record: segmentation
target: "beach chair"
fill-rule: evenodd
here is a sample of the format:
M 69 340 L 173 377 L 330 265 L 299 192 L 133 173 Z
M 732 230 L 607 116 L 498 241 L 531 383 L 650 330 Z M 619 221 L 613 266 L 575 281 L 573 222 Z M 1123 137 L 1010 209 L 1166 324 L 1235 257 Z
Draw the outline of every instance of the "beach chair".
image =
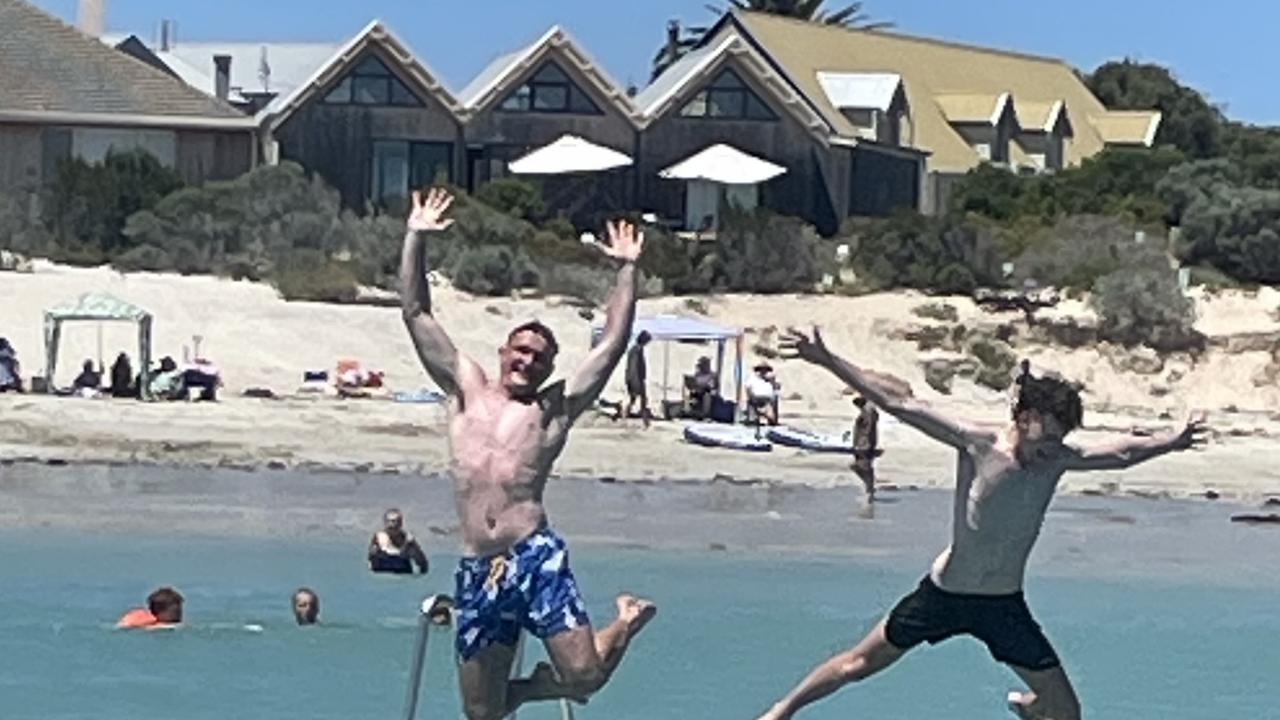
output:
M 403 720 L 416 720 L 422 679 L 425 671 L 425 663 L 429 637 L 435 626 L 431 618 L 452 605 L 452 600 L 446 595 L 437 594 L 428 597 L 421 602 L 418 628 L 411 663 L 407 695 Z M 512 670 L 512 677 L 519 677 L 523 671 L 525 635 L 522 633 L 517 645 L 516 657 Z M 560 704 L 562 720 L 574 720 L 574 709 L 568 700 L 561 700 Z M 513 713 L 508 717 L 512 720 L 517 720 L 518 713 Z M 451 632 L 454 628 L 452 621 L 446 627 Z

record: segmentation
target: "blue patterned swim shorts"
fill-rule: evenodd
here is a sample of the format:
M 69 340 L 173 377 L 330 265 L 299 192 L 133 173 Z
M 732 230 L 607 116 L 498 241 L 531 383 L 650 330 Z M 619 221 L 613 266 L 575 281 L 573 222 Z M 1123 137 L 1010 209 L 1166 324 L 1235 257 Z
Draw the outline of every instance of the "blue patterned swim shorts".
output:
M 464 662 L 493 643 L 515 647 L 522 628 L 541 640 L 589 623 L 586 609 L 569 564 L 568 550 L 564 538 L 545 526 L 514 545 L 507 553 L 486 557 L 463 557 L 456 572 L 457 651 Z

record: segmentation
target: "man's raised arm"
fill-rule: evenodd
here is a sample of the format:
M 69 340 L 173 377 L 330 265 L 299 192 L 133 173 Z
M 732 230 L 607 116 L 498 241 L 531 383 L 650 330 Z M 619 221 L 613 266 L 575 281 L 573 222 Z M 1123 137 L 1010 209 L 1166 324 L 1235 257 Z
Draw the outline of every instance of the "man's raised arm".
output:
M 643 235 L 627 220 L 608 224 L 609 245 L 597 245 L 606 255 L 622 261 L 614 290 L 608 302 L 604 332 L 598 344 L 592 349 L 583 363 L 567 381 L 565 393 L 567 411 L 570 418 L 576 418 L 592 404 L 603 389 L 609 377 L 626 351 L 630 339 L 635 313 L 637 281 L 635 264 L 639 257 L 644 241 Z
M 942 416 L 894 384 L 881 379 L 880 374 L 860 368 L 829 352 L 819 332 L 815 327 L 812 339 L 794 328 L 781 338 L 780 347 L 786 357 L 796 357 L 825 368 L 872 403 L 903 422 L 948 445 L 959 448 L 967 447 L 976 437 L 990 437 L 991 434 Z
M 1149 437 L 1127 437 L 1090 447 L 1074 448 L 1067 462 L 1067 470 L 1122 470 L 1168 453 L 1197 447 L 1203 444 L 1206 427 L 1204 413 L 1191 415 L 1182 431 L 1172 431 Z
M 454 199 L 447 192 L 433 188 L 424 200 L 418 191 L 413 192 L 411 213 L 408 219 L 400 266 L 401 304 L 405 323 L 424 368 L 441 389 L 448 394 L 456 394 L 459 389 L 458 377 L 459 355 L 454 345 L 433 315 L 425 256 L 426 234 L 446 230 L 454 221 L 442 219 Z

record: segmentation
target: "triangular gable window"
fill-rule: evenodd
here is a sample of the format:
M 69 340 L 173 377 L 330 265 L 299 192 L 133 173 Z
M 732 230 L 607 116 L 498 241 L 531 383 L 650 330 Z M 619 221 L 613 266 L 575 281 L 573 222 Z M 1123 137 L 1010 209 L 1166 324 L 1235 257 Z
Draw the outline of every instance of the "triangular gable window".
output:
M 508 95 L 499 106 L 501 110 L 508 112 L 529 112 L 592 115 L 602 114 L 600 109 L 587 93 L 574 83 L 562 69 L 553 62 L 547 62 L 525 83 Z
M 376 55 L 368 54 L 357 63 L 345 77 L 331 89 L 324 99 L 325 104 L 346 105 L 420 107 L 424 104 Z
M 767 121 L 776 120 L 777 116 L 767 104 L 752 90 L 743 81 L 733 70 L 726 69 L 702 90 L 691 98 L 681 111 L 681 116 L 691 118 L 706 118 Z

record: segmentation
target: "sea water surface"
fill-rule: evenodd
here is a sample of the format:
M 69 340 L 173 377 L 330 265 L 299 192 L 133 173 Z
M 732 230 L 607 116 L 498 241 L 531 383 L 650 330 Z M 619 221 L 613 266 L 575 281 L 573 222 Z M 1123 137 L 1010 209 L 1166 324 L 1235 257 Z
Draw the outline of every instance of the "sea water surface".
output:
M 438 541 L 426 578 L 372 577 L 363 567 L 363 539 L 157 532 L 144 511 L 136 517 L 138 532 L 76 531 L 61 524 L 0 531 L 0 717 L 51 720 L 399 718 L 402 713 L 418 603 L 427 594 L 451 590 L 451 539 Z M 764 549 L 763 545 L 787 545 L 768 528 L 811 544 L 825 533 L 805 520 L 824 517 L 839 495 L 807 495 L 765 517 L 744 488 L 738 502 L 694 503 L 698 489 L 647 489 L 646 507 L 679 502 L 686 526 L 746 526 L 740 535 L 725 531 L 727 551 L 575 543 L 571 558 L 595 620 L 611 619 L 613 593 L 631 588 L 657 599 L 661 613 L 634 644 L 610 685 L 576 716 L 581 720 L 652 720 L 662 718 L 752 719 L 821 659 L 857 640 L 903 594 L 912 590 L 945 537 L 946 493 L 889 496 L 873 522 L 843 520 L 839 534 L 863 533 L 872 552 L 848 554 L 805 548 Z M 1280 665 L 1280 532 L 1227 524 L 1223 505 L 1064 497 L 1056 502 L 1027 584 L 1028 599 L 1079 688 L 1088 718 L 1163 719 L 1278 718 L 1276 680 Z M 1003 698 L 1018 682 L 974 641 L 959 639 L 912 653 L 890 670 L 810 708 L 804 718 L 1010 718 Z M 174 584 L 186 595 L 187 626 L 176 631 L 122 632 L 112 622 L 159 584 Z M 432 634 L 420 718 L 460 718 L 449 632 Z M 636 489 L 598 487 L 580 486 L 599 508 L 597 515 L 565 517 L 568 532 L 603 534 L 614 505 Z M 289 612 L 290 593 L 305 584 L 321 594 L 321 626 L 297 628 Z M 559 718 L 557 707 L 523 709 L 520 719 Z M 679 534 L 675 510 L 656 533 Z

